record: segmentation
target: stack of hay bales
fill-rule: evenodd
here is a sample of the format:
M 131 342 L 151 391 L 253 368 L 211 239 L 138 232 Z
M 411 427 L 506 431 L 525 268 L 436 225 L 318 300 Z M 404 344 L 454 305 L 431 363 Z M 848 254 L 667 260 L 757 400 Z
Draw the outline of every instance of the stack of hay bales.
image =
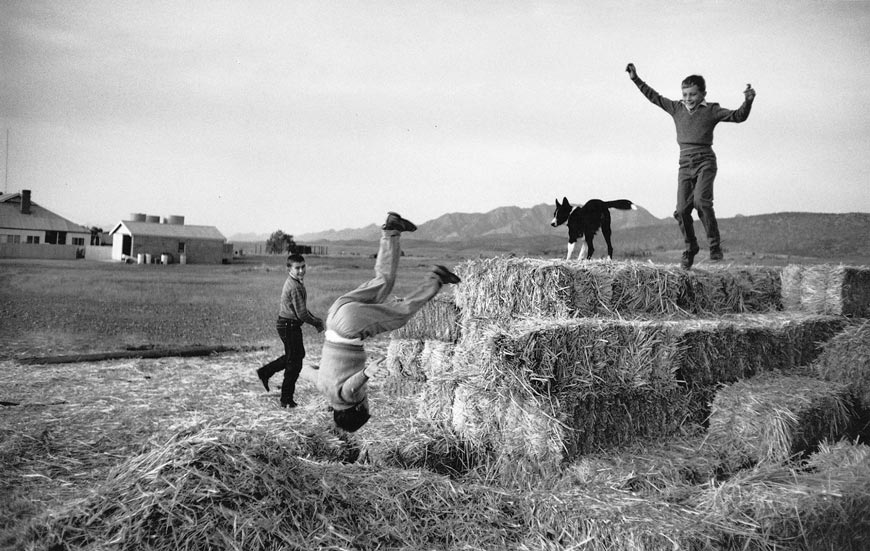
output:
M 392 332 L 385 363 L 390 376 L 384 385 L 385 392 L 393 394 L 405 394 L 415 392 L 421 392 L 430 385 L 436 385 L 440 377 L 451 369 L 454 346 L 460 335 L 459 322 L 459 310 L 451 292 L 446 292 L 438 295 L 413 316 L 405 326 Z
M 811 312 L 783 312 L 783 281 L 778 268 L 729 266 L 685 271 L 675 267 L 631 262 L 573 262 L 504 257 L 469 261 L 455 269 L 463 280 L 452 299 L 449 316 L 423 311 L 429 319 L 456 320 L 438 329 L 440 345 L 432 345 L 432 322 L 409 325 L 391 343 L 392 364 L 407 373 L 419 373 L 420 418 L 450 427 L 464 440 L 493 455 L 503 471 L 516 469 L 527 475 L 557 471 L 565 461 L 587 453 L 674 435 L 686 421 L 703 422 L 710 413 L 710 404 L 721 384 L 741 381 L 763 373 L 806 366 L 818 356 L 822 344 L 848 325 L 845 317 Z M 842 387 L 828 384 L 830 393 L 839 398 Z M 441 346 L 441 355 L 426 354 L 427 347 Z M 835 416 L 833 433 L 845 422 Z M 831 434 L 820 429 L 806 438 Z M 446 305 L 434 303 L 432 309 L 444 309 Z

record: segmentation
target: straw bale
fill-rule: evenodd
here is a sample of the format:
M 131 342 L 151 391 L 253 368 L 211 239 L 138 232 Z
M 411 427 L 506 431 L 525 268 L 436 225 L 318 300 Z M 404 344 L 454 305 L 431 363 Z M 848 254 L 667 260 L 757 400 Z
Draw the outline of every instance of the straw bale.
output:
M 447 342 L 456 342 L 460 334 L 459 320 L 461 314 L 452 293 L 442 293 L 437 295 L 422 308 L 402 327 L 391 332 L 391 337 L 401 339 L 441 340 Z
M 699 387 L 732 381 L 776 368 L 792 368 L 808 364 L 820 351 L 819 345 L 840 330 L 847 323 L 840 317 L 781 313 L 761 315 L 745 314 L 709 319 L 667 320 L 650 321 L 600 318 L 558 319 L 524 319 L 507 326 L 490 325 L 473 335 L 466 335 L 461 346 L 461 364 L 473 366 L 491 380 L 514 378 L 535 393 L 579 392 L 614 384 L 633 387 L 672 388 L 682 382 Z
M 519 315 L 567 317 L 573 312 L 573 275 L 564 262 L 512 257 L 497 257 L 468 261 L 456 267 L 456 272 L 464 280 L 456 292 L 456 302 L 462 312 L 463 321 L 473 317 L 485 318 L 493 322 L 504 321 Z
M 519 377 L 533 392 L 545 394 L 618 384 L 628 386 L 676 386 L 673 357 L 675 353 L 673 336 L 662 329 L 662 325 L 656 322 L 619 320 L 598 318 L 581 318 L 570 320 L 527 319 L 506 328 L 493 328 L 488 340 L 476 347 L 481 359 L 476 365 L 492 372 L 494 377 L 508 378 Z
M 591 392 L 582 396 L 563 399 L 559 406 L 568 410 L 570 430 L 565 431 L 566 458 L 570 459 L 582 455 L 636 443 L 648 442 L 677 433 L 692 413 L 694 402 L 692 393 L 682 389 L 659 389 L 628 387 L 613 387 L 607 391 Z
M 823 439 L 835 440 L 843 436 L 851 424 L 855 415 L 846 385 L 823 381 L 812 377 L 774 373 L 768 373 L 721 388 L 712 403 L 708 430 L 710 441 L 756 462 L 783 461 L 796 454 L 812 451 Z
M 782 287 L 783 303 L 787 309 L 800 310 L 817 313 L 858 317 L 870 317 L 870 266 L 851 266 L 826 264 L 809 266 L 799 265 L 789 265 L 784 268 L 782 274 Z
M 813 363 L 812 368 L 824 379 L 848 384 L 858 400 L 862 408 L 870 411 L 870 321 L 864 321 L 846 328 L 823 345 L 823 350 Z
M 386 359 L 384 365 L 391 377 L 412 379 L 424 381 L 425 377 L 423 370 L 420 364 L 420 358 L 425 342 L 419 339 L 407 339 L 391 338 L 388 345 Z
M 789 464 L 763 464 L 740 473 L 720 485 L 714 484 L 685 502 L 709 521 L 715 530 L 715 519 L 730 519 L 746 528 L 743 533 L 724 526 L 721 535 L 728 549 L 780 549 L 864 551 L 870 538 L 870 459 L 865 450 L 848 451 L 849 463 L 843 463 L 844 452 L 841 448 L 832 452 L 821 450 L 809 458 L 806 468 Z M 865 448 L 847 444 L 846 447 Z
M 687 271 L 674 266 L 628 261 L 591 261 L 579 262 L 509 257 L 467 261 L 458 268 L 465 279 L 456 296 L 457 303 L 461 305 L 463 321 L 480 316 L 498 323 L 522 316 L 567 318 L 587 316 L 633 316 L 740 313 L 774 311 L 781 308 L 781 281 L 778 269 L 758 266 L 729 267 Z
M 387 376 L 383 386 L 384 390 L 392 395 L 400 395 L 426 392 L 429 386 L 438 386 L 445 381 L 445 374 L 451 370 L 453 351 L 455 347 L 454 343 L 437 340 L 402 339 L 392 337 L 389 342 L 385 364 Z
M 686 273 L 686 288 L 680 304 L 688 311 L 697 314 L 760 313 L 782 309 L 782 288 L 780 271 L 778 268 L 758 266 L 724 266 L 718 267 L 697 268 Z
M 821 345 L 842 329 L 846 322 L 841 317 L 793 313 L 777 313 L 764 315 L 748 314 L 725 316 L 718 318 L 667 322 L 679 335 L 678 344 L 680 351 L 678 378 L 687 382 L 690 386 L 701 387 L 724 382 L 730 382 L 775 369 L 790 369 L 807 365 L 820 353 Z

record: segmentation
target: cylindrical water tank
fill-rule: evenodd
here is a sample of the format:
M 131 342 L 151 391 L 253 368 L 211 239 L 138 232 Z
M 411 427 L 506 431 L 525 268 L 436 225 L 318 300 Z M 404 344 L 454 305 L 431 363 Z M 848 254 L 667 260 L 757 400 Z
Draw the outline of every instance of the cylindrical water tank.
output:
M 148 253 L 145 253 L 145 263 L 147 264 L 151 264 L 152 262 L 152 255 Z
M 146 215 L 146 219 L 145 221 L 149 223 L 159 223 L 160 221 L 160 216 L 158 215 Z
M 183 265 L 185 265 L 187 262 L 187 255 L 185 254 L 180 254 L 179 263 Z
M 145 256 L 143 253 L 139 253 L 137 256 L 137 264 L 143 264 L 145 260 Z
M 171 256 L 168 254 L 163 253 L 165 254 L 161 254 L 160 259 L 161 264 L 167 265 L 166 264 L 171 264 Z
M 145 222 L 146 220 L 146 215 L 143 213 L 133 213 L 129 216 L 131 216 L 131 221 L 138 222 Z
M 181 215 L 170 215 L 168 218 L 168 223 L 171 225 L 184 225 L 185 218 Z

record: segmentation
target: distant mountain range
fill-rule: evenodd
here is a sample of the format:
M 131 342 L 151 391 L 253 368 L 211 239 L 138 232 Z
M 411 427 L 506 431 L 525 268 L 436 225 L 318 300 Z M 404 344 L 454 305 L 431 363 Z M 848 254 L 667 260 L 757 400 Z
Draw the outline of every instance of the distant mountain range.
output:
M 870 213 L 819 213 L 785 212 L 719 219 L 719 224 L 725 246 L 728 250 L 800 256 L 864 263 L 870 262 Z M 519 254 L 545 254 L 557 257 L 564 253 L 568 229 L 550 227 L 553 205 L 541 204 L 530 208 L 501 207 L 486 213 L 452 213 L 418 224 L 418 230 L 406 239 L 436 247 L 471 253 L 476 250 L 504 251 Z M 660 220 L 639 206 L 635 211 L 612 210 L 614 243 L 618 256 L 682 249 L 682 243 L 675 221 L 670 218 Z M 294 236 L 298 242 L 304 244 L 323 242 L 375 242 L 380 234 L 380 226 L 373 224 L 362 228 L 325 231 Z M 237 234 L 229 239 L 235 243 L 264 243 L 269 235 Z M 696 220 L 696 227 L 702 247 L 705 243 L 703 230 Z M 604 250 L 603 238 L 596 238 L 596 250 Z
M 432 220 L 418 224 L 418 229 L 413 235 L 413 239 L 440 242 L 458 241 L 473 238 L 502 237 L 529 237 L 567 233 L 566 229 L 555 230 L 549 225 L 553 215 L 554 205 L 542 204 L 527 208 L 511 206 L 500 207 L 486 213 L 449 213 Z M 377 240 L 380 235 L 380 225 L 372 224 L 362 228 L 333 230 L 297 235 L 293 236 L 298 243 L 308 243 L 320 241 L 366 241 Z M 640 206 L 635 210 L 629 211 L 611 210 L 613 230 L 654 225 L 668 222 L 657 218 Z M 234 242 L 266 241 L 269 235 L 237 234 L 229 239 Z

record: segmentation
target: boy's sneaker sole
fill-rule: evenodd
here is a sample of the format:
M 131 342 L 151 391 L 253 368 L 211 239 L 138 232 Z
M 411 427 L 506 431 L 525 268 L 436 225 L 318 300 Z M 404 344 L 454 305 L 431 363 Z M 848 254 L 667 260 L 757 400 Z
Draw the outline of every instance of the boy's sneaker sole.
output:
M 442 265 L 436 265 L 433 271 L 439 278 L 443 284 L 457 284 L 461 282 L 461 279 Z
M 383 226 L 383 230 L 397 230 L 401 232 L 411 232 L 416 231 L 417 227 L 414 223 L 402 217 L 398 213 L 392 212 L 388 212 L 387 220 Z

